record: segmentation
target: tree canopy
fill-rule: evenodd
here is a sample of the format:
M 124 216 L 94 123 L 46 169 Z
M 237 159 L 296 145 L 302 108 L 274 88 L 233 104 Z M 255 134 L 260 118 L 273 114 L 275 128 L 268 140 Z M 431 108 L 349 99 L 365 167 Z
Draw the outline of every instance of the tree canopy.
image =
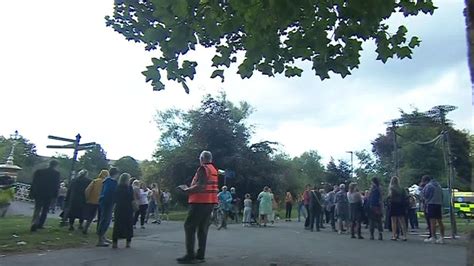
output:
M 419 183 L 421 176 L 427 174 L 436 178 L 445 186 L 447 177 L 441 142 L 432 142 L 441 132 L 443 128 L 439 121 L 424 116 L 416 110 L 411 113 L 400 112 L 403 118 L 411 119 L 417 122 L 409 123 L 397 128 L 397 135 L 399 166 L 401 181 L 404 185 L 411 185 L 414 183 Z M 469 134 L 449 126 L 450 145 L 453 156 L 453 165 L 456 171 L 455 188 L 468 189 L 471 182 L 472 174 L 472 166 L 469 155 L 470 149 Z M 387 179 L 393 174 L 394 165 L 393 154 L 395 152 L 393 142 L 393 134 L 390 128 L 387 128 L 387 133 L 379 135 L 372 143 L 374 153 L 377 158 L 379 171 L 383 172 L 383 176 Z
M 390 57 L 411 58 L 413 48 L 420 44 L 420 40 L 417 36 L 407 37 L 407 27 L 401 25 L 395 30 L 389 27 L 387 20 L 395 14 L 402 14 L 407 17 L 422 13 L 433 14 L 435 8 L 431 0 L 336 0 L 330 1 L 308 0 L 301 1 L 285 0 L 115 0 L 113 16 L 106 16 L 106 24 L 129 40 L 144 44 L 146 50 L 160 50 L 157 58 L 152 58 L 152 64 L 143 72 L 147 82 L 151 81 L 154 90 L 162 90 L 166 87 L 161 81 L 160 70 L 166 72 L 166 78 L 181 83 L 188 94 L 189 88 L 186 84 L 187 79 L 193 80 L 198 62 L 191 60 L 183 60 L 183 56 L 198 45 L 213 49 L 215 55 L 212 59 L 212 65 L 215 69 L 211 77 L 219 77 L 224 81 L 224 70 L 234 64 L 238 64 L 238 74 L 243 78 L 250 78 L 256 70 L 269 77 L 284 73 L 286 77 L 301 76 L 303 69 L 299 66 L 301 61 L 309 62 L 315 74 L 323 80 L 329 77 L 330 71 L 343 77 L 359 66 L 363 42 L 373 40 L 376 44 L 377 59 L 386 62 Z M 243 61 L 238 58 L 238 53 L 243 54 Z
M 109 164 L 107 159 L 106 157 L 106 153 L 102 147 L 100 146 L 102 145 L 96 145 L 95 147 L 91 149 L 86 151 L 79 159 L 79 165 L 81 169 L 85 169 L 89 171 L 89 177 L 94 178 L 101 170 L 109 168 Z
M 139 163 L 137 160 L 130 156 L 124 156 L 117 160 L 112 166 L 117 167 L 120 173 L 129 173 L 132 177 L 139 178 L 143 175 L 140 168 Z

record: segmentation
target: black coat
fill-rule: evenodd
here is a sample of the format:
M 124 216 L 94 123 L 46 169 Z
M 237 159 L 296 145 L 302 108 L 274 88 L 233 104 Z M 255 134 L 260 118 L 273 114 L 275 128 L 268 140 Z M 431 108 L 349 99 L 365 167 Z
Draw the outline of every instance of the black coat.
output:
M 118 185 L 115 194 L 115 208 L 114 217 L 113 238 L 114 240 L 123 238 L 127 239 L 131 239 L 133 236 L 133 223 L 134 221 L 133 216 L 134 210 L 133 212 L 132 202 L 134 199 L 133 192 L 130 186 L 122 185 Z
M 85 213 L 86 215 L 86 205 L 85 190 L 91 181 L 89 178 L 83 177 L 79 177 L 72 180 L 68 193 L 66 197 L 66 201 L 69 208 L 68 217 L 71 218 L 75 218 L 82 219 L 86 218 Z
M 321 193 L 320 192 L 316 190 L 312 190 L 309 194 L 310 194 L 310 202 L 309 206 L 310 210 L 318 211 L 318 212 L 322 210 L 322 202 L 323 202 Z
M 44 169 L 40 169 L 34 172 L 33 181 L 30 190 L 30 197 L 33 199 L 52 199 L 57 197 L 60 183 L 60 173 L 52 168 L 46 168 Z

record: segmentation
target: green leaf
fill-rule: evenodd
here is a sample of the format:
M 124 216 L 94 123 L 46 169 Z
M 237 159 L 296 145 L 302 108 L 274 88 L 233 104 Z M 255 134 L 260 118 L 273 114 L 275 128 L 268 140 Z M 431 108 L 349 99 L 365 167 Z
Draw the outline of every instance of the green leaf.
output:
M 285 68 L 285 76 L 288 77 L 299 76 L 300 78 L 303 71 L 303 70 L 297 67 L 287 66 Z
M 218 69 L 216 70 L 214 70 L 211 76 L 211 78 L 221 77 L 219 78 L 221 78 L 221 82 L 224 82 L 224 70 Z
M 409 47 L 413 49 L 414 48 L 420 45 L 421 42 L 418 37 L 414 36 L 415 37 L 412 37 L 408 45 Z

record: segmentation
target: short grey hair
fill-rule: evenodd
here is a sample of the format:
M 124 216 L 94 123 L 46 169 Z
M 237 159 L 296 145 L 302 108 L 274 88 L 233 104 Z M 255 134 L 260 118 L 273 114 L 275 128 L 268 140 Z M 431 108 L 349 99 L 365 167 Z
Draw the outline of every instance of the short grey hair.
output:
M 212 153 L 209 151 L 202 151 L 200 155 L 200 160 L 201 160 L 206 163 L 208 163 L 212 162 Z

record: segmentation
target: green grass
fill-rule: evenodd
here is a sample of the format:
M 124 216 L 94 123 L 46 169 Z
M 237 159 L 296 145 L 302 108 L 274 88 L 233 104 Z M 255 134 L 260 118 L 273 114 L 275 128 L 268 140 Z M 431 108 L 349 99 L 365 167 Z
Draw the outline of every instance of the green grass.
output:
M 45 225 L 45 229 L 39 230 L 31 234 L 30 229 L 31 217 L 19 216 L 13 216 L 0 219 L 0 254 L 18 253 L 38 251 L 43 251 L 75 247 L 93 246 L 97 240 L 95 232 L 90 232 L 89 235 L 84 235 L 77 230 L 73 232 L 69 232 L 66 227 L 59 227 L 59 221 L 56 219 L 48 219 Z

